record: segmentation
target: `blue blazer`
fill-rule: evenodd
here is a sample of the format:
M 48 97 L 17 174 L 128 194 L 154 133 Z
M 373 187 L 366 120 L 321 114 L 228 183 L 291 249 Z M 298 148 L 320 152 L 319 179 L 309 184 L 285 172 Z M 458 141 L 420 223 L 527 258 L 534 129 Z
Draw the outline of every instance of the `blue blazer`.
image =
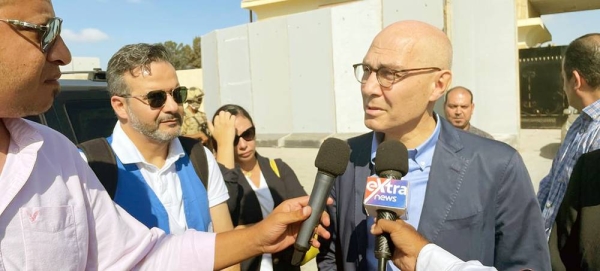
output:
M 535 270 L 550 270 L 549 252 L 541 214 L 531 181 L 522 159 L 516 150 L 506 144 L 474 135 L 457 129 L 440 117 L 441 130 L 434 154 L 418 231 L 431 242 L 443 248 L 463 260 L 477 260 L 488 266 L 494 266 L 499 270 L 519 270 L 529 268 Z M 350 161 L 344 174 L 336 179 L 331 195 L 336 202 L 327 208 L 332 222 L 329 229 L 333 236 L 328 240 L 322 240 L 320 253 L 317 258 L 319 270 L 366 270 L 366 247 L 368 230 L 366 221 L 367 217 L 362 204 L 366 178 L 374 172 L 370 160 L 373 132 L 347 140 L 352 149 Z

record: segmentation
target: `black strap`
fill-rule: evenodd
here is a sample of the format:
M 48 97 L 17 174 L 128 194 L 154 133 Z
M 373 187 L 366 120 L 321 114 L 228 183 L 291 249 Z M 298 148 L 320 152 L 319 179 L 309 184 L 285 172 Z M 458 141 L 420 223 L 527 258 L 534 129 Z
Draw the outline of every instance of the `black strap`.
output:
M 114 152 L 105 138 L 97 138 L 79 144 L 79 148 L 82 150 L 86 157 L 89 165 L 109 194 L 112 200 L 116 192 L 118 173 L 117 165 Z
M 206 153 L 203 146 L 199 140 L 183 136 L 180 136 L 179 139 L 185 152 L 189 157 L 196 172 L 200 178 L 203 184 L 208 192 L 208 184 L 209 174 L 208 163 Z

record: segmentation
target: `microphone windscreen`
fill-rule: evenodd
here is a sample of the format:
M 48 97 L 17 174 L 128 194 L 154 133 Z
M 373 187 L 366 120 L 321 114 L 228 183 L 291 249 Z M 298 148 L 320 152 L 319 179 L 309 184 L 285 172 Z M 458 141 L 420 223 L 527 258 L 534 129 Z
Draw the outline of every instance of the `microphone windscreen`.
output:
M 376 155 L 375 166 L 375 170 L 378 175 L 385 171 L 391 170 L 400 172 L 404 177 L 408 171 L 408 152 L 406 146 L 402 143 L 396 140 L 390 140 L 382 143 L 378 146 Z
M 336 138 L 327 138 L 322 144 L 318 152 L 317 156 L 315 160 L 315 166 L 318 170 L 323 172 L 328 173 L 334 176 L 338 176 L 344 173 L 346 169 L 350 156 L 350 148 L 348 144 L 344 141 Z

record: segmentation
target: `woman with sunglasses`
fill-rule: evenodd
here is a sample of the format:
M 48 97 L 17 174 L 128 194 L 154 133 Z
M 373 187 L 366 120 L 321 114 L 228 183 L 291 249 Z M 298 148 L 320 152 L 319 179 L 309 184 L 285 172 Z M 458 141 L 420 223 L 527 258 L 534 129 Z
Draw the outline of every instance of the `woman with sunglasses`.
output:
M 222 170 L 225 179 L 237 178 L 239 184 L 243 189 L 235 210 L 231 213 L 233 225 L 237 228 L 242 228 L 260 221 L 282 202 L 287 199 L 307 195 L 293 170 L 284 162 L 280 159 L 271 159 L 261 156 L 256 152 L 255 127 L 251 117 L 245 109 L 238 105 L 229 104 L 221 107 L 214 114 L 211 127 L 217 161 L 223 165 Z M 265 270 L 300 270 L 300 268 L 290 264 L 293 251 L 293 246 L 276 254 L 265 254 L 242 262 L 241 269 L 246 271 Z

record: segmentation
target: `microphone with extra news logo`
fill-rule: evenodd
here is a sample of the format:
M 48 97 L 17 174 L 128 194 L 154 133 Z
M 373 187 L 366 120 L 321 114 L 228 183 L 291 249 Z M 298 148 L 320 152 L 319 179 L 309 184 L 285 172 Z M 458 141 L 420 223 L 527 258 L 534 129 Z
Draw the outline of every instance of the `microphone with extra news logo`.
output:
M 375 169 L 378 176 L 372 176 L 367 178 L 364 200 L 364 208 L 369 216 L 375 216 L 379 219 L 385 219 L 394 221 L 398 218 L 407 219 L 408 195 L 408 182 L 400 179 L 408 172 L 408 152 L 406 147 L 401 142 L 394 140 L 382 142 L 378 147 L 375 162 Z M 388 234 L 381 234 L 376 237 L 375 244 L 375 256 L 378 261 L 378 271 L 385 271 L 387 262 L 391 258 L 394 246 Z

